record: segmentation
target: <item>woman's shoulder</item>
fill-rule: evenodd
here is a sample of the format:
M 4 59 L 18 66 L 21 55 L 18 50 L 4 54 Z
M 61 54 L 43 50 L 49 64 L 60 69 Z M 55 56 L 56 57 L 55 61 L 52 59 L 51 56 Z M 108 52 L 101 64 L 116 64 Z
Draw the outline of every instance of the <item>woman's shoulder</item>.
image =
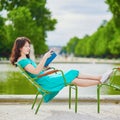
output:
M 18 59 L 17 63 L 31 63 L 31 60 L 28 58 L 22 58 Z
M 32 63 L 31 62 L 29 58 L 20 58 L 22 59 L 18 59 L 17 63 L 20 64 L 23 68 L 27 65 Z
M 30 60 L 27 58 L 18 58 L 17 62 L 26 61 Z

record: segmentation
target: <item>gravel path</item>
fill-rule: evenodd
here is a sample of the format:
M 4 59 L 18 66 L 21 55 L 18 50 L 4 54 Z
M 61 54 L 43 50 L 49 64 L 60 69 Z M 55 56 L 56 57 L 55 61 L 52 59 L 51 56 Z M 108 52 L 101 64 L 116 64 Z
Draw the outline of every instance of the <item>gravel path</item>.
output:
M 68 109 L 68 104 L 66 103 L 52 103 L 42 104 L 41 108 L 39 110 L 37 115 L 34 114 L 35 110 L 36 109 L 31 110 L 31 104 L 27 104 L 9 103 L 0 103 L 0 120 L 120 120 L 120 104 L 110 103 L 101 103 L 101 112 L 99 115 L 97 112 L 97 107 L 96 103 L 92 102 L 94 103 L 79 103 L 78 106 L 78 114 L 74 113 L 74 107 L 73 105 L 71 110 Z

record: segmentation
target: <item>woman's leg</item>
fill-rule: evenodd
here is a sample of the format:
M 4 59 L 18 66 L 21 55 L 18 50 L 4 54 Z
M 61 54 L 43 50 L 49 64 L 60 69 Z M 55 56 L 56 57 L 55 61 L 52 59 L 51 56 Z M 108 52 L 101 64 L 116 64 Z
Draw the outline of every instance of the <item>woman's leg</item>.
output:
M 78 86 L 84 87 L 96 85 L 100 84 L 101 82 L 96 80 L 84 79 L 75 78 L 72 82 L 74 84 Z
M 85 74 L 80 73 L 78 77 L 79 79 L 83 79 L 94 80 L 101 81 L 99 80 L 103 77 L 101 75 L 97 75 Z

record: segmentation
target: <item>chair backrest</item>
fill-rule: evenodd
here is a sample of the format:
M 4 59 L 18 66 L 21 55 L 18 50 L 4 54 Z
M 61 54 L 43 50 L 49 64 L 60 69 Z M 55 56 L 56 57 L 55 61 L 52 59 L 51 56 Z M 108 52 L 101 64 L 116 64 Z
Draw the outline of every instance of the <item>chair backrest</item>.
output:
M 45 94 L 48 93 L 50 92 L 48 91 L 43 88 L 38 84 L 34 81 L 39 78 L 37 77 L 32 78 L 29 74 L 28 76 L 28 74 L 21 66 L 19 63 L 16 63 L 17 66 L 22 74 L 23 75 L 25 76 L 30 83 L 32 83 L 32 85 L 36 87 L 39 92 L 43 94 L 44 92 Z
M 109 83 L 109 84 L 114 86 L 119 89 L 120 89 L 120 70 L 116 68 L 114 68 L 113 71 L 113 73 L 110 78 Z

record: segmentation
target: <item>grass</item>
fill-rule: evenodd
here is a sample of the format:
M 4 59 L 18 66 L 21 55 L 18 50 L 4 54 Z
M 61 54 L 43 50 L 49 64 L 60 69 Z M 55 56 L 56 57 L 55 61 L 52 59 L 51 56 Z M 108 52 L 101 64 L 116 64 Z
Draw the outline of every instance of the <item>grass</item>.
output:
M 1 72 L 0 75 L 1 76 L 0 79 L 0 94 L 35 94 L 36 92 L 36 88 L 30 83 L 29 82 L 20 72 Z M 102 88 L 101 93 L 111 95 L 119 95 L 120 93 L 120 91 L 114 89 L 106 86 Z M 120 75 L 116 76 L 115 79 L 114 84 L 119 85 L 120 87 Z

